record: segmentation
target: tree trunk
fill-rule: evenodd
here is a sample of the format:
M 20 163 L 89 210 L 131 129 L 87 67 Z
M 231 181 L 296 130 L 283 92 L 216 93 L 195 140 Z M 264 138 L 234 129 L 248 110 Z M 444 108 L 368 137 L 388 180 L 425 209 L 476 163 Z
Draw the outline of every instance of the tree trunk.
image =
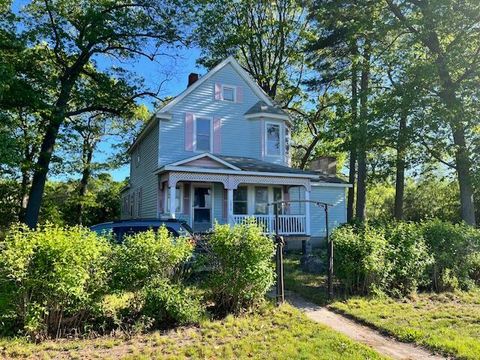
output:
M 57 100 L 52 114 L 48 123 L 46 131 L 41 145 L 40 152 L 35 168 L 34 172 L 24 219 L 25 224 L 32 228 L 37 225 L 48 171 L 60 127 L 64 121 L 67 105 L 74 82 L 71 78 L 69 81 L 62 80 L 61 90 Z
M 454 142 L 456 146 L 456 151 L 455 156 L 457 173 L 460 191 L 461 217 L 463 221 L 470 225 L 474 226 L 476 225 L 473 190 L 471 174 L 471 167 L 468 148 L 467 147 L 465 137 L 465 130 L 462 123 L 454 123 L 452 127 Z
M 20 193 L 19 196 L 19 210 L 18 214 L 19 218 L 20 221 L 24 221 L 26 208 L 28 203 L 28 189 L 31 183 L 31 180 L 27 170 L 26 169 L 22 169 Z
M 366 188 L 367 166 L 366 168 L 367 144 L 368 108 L 369 78 L 370 76 L 370 58 L 371 54 L 370 43 L 367 38 L 364 48 L 360 88 L 360 123 L 357 140 L 358 140 L 358 145 L 357 160 L 358 162 L 357 187 L 356 216 L 360 221 L 365 221 L 366 203 Z
M 403 211 L 405 180 L 406 159 L 407 135 L 407 112 L 404 108 L 401 115 L 399 125 L 399 129 L 397 141 L 396 168 L 395 198 L 394 209 L 394 218 L 397 220 L 403 220 Z
M 77 208 L 77 213 L 78 217 L 77 218 L 78 224 L 82 225 L 83 221 L 84 201 L 87 190 L 88 185 L 92 172 L 91 165 L 93 154 L 93 150 L 88 143 L 88 142 L 85 138 L 84 142 L 82 158 L 83 158 L 83 165 L 82 176 L 78 187 L 79 201 Z
M 358 76 L 357 61 L 358 49 L 355 41 L 352 45 L 352 56 L 351 89 L 351 114 L 350 137 L 349 175 L 349 183 L 352 187 L 348 188 L 347 209 L 347 221 L 351 221 L 354 217 L 355 197 L 356 164 L 357 152 L 356 145 L 356 129 L 358 118 Z

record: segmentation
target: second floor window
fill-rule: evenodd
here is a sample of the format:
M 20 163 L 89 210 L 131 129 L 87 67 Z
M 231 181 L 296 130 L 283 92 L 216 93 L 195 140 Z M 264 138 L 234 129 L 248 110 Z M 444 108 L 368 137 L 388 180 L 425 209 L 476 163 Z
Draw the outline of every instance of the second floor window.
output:
M 222 88 L 222 99 L 226 101 L 235 102 L 235 88 L 231 86 L 226 86 L 225 84 Z
M 211 150 L 212 136 L 211 138 L 212 128 L 211 123 L 211 119 L 205 118 L 196 118 L 196 129 L 195 133 L 196 137 L 196 151 L 205 151 L 210 152 Z
M 266 154 L 268 155 L 277 156 L 281 155 L 281 151 L 280 130 L 280 125 L 276 124 L 267 123 L 266 126 Z

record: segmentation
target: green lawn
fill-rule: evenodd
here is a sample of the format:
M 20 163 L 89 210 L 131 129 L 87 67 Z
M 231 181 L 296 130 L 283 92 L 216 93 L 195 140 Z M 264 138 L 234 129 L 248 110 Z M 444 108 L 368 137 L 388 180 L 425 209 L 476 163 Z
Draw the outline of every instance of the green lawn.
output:
M 186 327 L 163 333 L 156 332 L 152 334 L 137 336 L 130 339 L 120 338 L 100 338 L 93 340 L 75 340 L 49 341 L 36 345 L 17 340 L 0 340 L 0 358 L 29 358 L 38 359 L 61 358 L 95 359 L 102 358 L 121 359 L 148 359 L 152 358 L 181 359 L 185 358 L 204 359 L 244 359 L 249 358 L 290 359 L 378 359 L 382 357 L 363 345 L 354 342 L 342 335 L 309 320 L 297 310 L 285 304 L 280 308 L 266 307 L 261 313 L 237 317 L 230 316 L 220 321 L 206 321 L 198 327 Z
M 480 359 L 480 290 L 479 291 L 438 294 L 419 294 L 409 299 L 397 300 L 386 298 L 341 298 L 329 304 L 330 308 L 337 310 L 390 334 L 403 341 L 416 343 L 462 359 Z M 325 276 L 306 274 L 299 270 L 299 255 L 289 255 L 285 264 L 285 282 L 287 290 L 295 291 L 307 299 L 321 305 L 327 304 L 325 288 Z
M 448 294 L 421 294 L 412 299 L 404 300 L 353 298 L 343 302 L 336 302 L 330 305 L 334 309 L 345 313 L 383 330 L 403 341 L 414 342 L 435 349 L 462 359 L 480 359 L 480 291 L 475 292 Z

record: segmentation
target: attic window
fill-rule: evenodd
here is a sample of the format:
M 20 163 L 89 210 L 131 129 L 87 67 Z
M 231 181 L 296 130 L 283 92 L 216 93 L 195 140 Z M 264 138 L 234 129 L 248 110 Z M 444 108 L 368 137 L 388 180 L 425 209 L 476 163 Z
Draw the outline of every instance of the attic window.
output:
M 224 86 L 226 85 L 222 86 L 222 99 L 225 101 L 235 102 L 235 95 L 236 97 L 235 91 L 235 87 L 231 86 Z

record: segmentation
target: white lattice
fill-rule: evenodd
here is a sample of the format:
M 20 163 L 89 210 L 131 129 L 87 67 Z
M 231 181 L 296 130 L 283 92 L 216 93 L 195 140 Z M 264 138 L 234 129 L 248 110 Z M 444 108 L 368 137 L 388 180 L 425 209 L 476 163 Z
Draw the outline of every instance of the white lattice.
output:
M 272 184 L 279 185 L 304 186 L 307 191 L 311 191 L 311 185 L 309 179 L 291 177 L 261 176 L 243 175 L 221 174 L 214 174 L 190 172 L 170 171 L 167 176 L 162 175 L 161 181 L 168 181 L 168 187 L 176 186 L 177 182 L 183 181 L 192 182 L 213 182 L 222 183 L 225 189 L 236 189 L 241 184 Z

